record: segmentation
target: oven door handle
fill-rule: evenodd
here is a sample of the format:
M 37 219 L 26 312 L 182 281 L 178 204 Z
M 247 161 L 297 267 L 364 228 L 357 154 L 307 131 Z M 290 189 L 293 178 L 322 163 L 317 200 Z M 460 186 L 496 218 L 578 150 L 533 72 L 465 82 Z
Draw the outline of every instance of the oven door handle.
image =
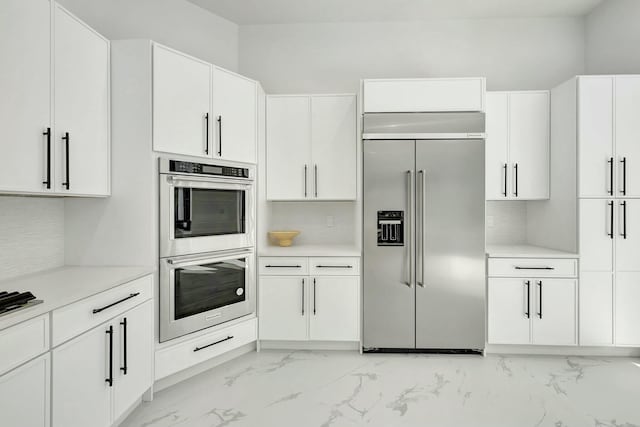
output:
M 254 182 L 253 178 L 241 178 L 211 177 L 186 176 L 176 175 L 166 175 L 166 179 L 169 184 L 174 185 L 186 184 L 187 187 L 189 183 L 203 184 L 201 183 L 210 184 L 214 188 L 216 188 L 222 184 L 239 184 L 243 186 L 250 187 Z
M 238 250 L 224 251 L 216 252 L 215 255 L 210 254 L 206 255 L 192 256 L 187 257 L 171 258 L 166 259 L 167 263 L 175 267 L 177 267 L 195 262 L 200 262 L 205 261 L 216 262 L 234 258 L 238 256 L 248 255 L 252 253 L 252 249 L 249 248 L 244 250 Z

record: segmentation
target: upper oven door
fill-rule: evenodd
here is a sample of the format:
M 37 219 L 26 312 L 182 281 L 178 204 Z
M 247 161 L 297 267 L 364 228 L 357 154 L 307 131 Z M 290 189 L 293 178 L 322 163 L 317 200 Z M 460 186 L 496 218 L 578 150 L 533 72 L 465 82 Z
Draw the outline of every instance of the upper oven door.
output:
M 252 181 L 218 178 L 214 179 L 161 174 L 160 182 L 160 257 L 168 257 L 255 246 L 255 228 L 254 207 L 255 193 Z

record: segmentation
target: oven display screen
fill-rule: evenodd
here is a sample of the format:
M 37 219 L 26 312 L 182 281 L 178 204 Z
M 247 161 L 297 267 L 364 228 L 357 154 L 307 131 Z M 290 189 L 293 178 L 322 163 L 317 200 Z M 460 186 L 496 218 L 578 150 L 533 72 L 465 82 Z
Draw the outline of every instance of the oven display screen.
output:
M 203 163 L 202 168 L 202 173 L 209 174 L 217 174 L 221 175 L 223 172 L 223 168 L 219 166 L 204 165 Z

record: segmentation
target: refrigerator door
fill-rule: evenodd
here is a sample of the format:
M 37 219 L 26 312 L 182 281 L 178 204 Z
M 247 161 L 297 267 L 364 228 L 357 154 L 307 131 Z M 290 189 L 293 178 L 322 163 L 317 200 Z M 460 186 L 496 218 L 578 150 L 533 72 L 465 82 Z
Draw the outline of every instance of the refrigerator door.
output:
M 416 144 L 416 184 L 417 190 L 416 243 L 416 349 L 483 349 L 485 342 L 485 222 L 484 140 L 418 140 Z
M 413 246 L 415 179 L 415 141 L 409 140 L 364 141 L 364 220 L 363 333 L 363 348 L 370 349 L 415 348 L 415 319 L 414 250 Z

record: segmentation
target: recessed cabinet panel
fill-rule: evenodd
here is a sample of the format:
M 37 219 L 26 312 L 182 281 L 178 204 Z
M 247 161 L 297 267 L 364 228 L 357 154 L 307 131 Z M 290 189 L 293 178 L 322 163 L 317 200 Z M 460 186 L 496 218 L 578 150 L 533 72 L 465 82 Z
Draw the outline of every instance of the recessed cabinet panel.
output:
M 56 147 L 58 191 L 65 194 L 110 195 L 110 125 L 109 118 L 110 110 L 109 41 L 62 8 L 56 5 L 55 16 L 55 45 L 54 56 L 55 72 L 54 77 L 55 87 L 55 131 L 52 136 L 52 143 Z
M 2 59 L 0 70 L 0 127 L 3 133 L 1 141 L 3 165 L 0 169 L 0 191 L 25 192 L 38 192 L 53 191 L 53 183 L 48 190 L 47 185 L 42 183 L 47 179 L 47 136 L 43 134 L 51 127 L 50 106 L 51 99 L 50 80 L 51 73 L 50 60 L 50 2 L 46 0 L 29 1 L 21 0 L 3 0 L 0 4 L 0 26 L 3 36 L 0 45 L 0 55 Z
M 630 199 L 620 200 L 615 201 L 617 212 L 616 218 L 617 222 L 615 229 L 616 237 L 615 242 L 616 246 L 615 261 L 616 271 L 620 272 L 627 271 L 632 271 L 636 272 L 640 271 L 640 199 Z
M 578 81 L 578 133 L 579 193 L 580 197 L 611 197 L 615 186 L 611 179 L 611 168 L 615 167 L 615 163 L 613 141 L 613 86 L 614 78 L 605 76 L 591 76 L 587 77 L 580 77 Z
M 617 177 L 617 197 L 640 197 L 640 76 L 617 76 L 615 83 L 615 131 L 616 161 L 618 170 Z
M 613 344 L 613 274 L 610 272 L 582 272 L 580 276 L 579 310 L 580 326 L 579 325 L 580 335 L 579 339 L 580 345 L 587 346 L 609 346 Z
M 628 346 L 640 346 L 640 310 L 638 310 L 638 301 L 640 301 L 640 272 L 622 272 L 616 274 L 615 299 L 615 340 L 617 345 Z
M 207 63 L 155 43 L 153 49 L 153 147 L 155 151 L 203 157 L 211 157 L 214 151 L 212 133 L 214 119 L 211 114 L 211 65 Z
M 360 284 L 358 276 L 342 276 L 322 277 L 311 277 L 310 282 L 311 291 L 310 296 L 311 300 L 309 316 L 310 320 L 309 331 L 309 339 L 324 341 L 359 341 L 359 288 Z
M 579 199 L 579 236 L 580 268 L 582 272 L 608 272 L 613 271 L 613 251 L 615 232 L 615 228 L 617 225 L 615 212 L 617 208 L 615 200 L 599 199 Z
M 531 280 L 524 279 L 490 278 L 488 285 L 488 342 L 492 344 L 528 344 L 530 340 L 530 319 L 533 306 L 531 287 Z
M 48 353 L 0 377 L 0 399 L 2 410 L 2 425 L 8 427 L 48 427 L 50 423 L 50 354 Z
M 262 276 L 260 280 L 259 293 L 260 297 L 259 304 L 259 338 L 266 340 L 307 340 L 307 327 L 309 278 L 296 276 Z
M 577 281 L 572 279 L 534 279 L 532 283 L 532 301 L 534 302 L 532 310 L 532 344 L 549 345 L 577 345 L 576 322 L 576 311 Z

